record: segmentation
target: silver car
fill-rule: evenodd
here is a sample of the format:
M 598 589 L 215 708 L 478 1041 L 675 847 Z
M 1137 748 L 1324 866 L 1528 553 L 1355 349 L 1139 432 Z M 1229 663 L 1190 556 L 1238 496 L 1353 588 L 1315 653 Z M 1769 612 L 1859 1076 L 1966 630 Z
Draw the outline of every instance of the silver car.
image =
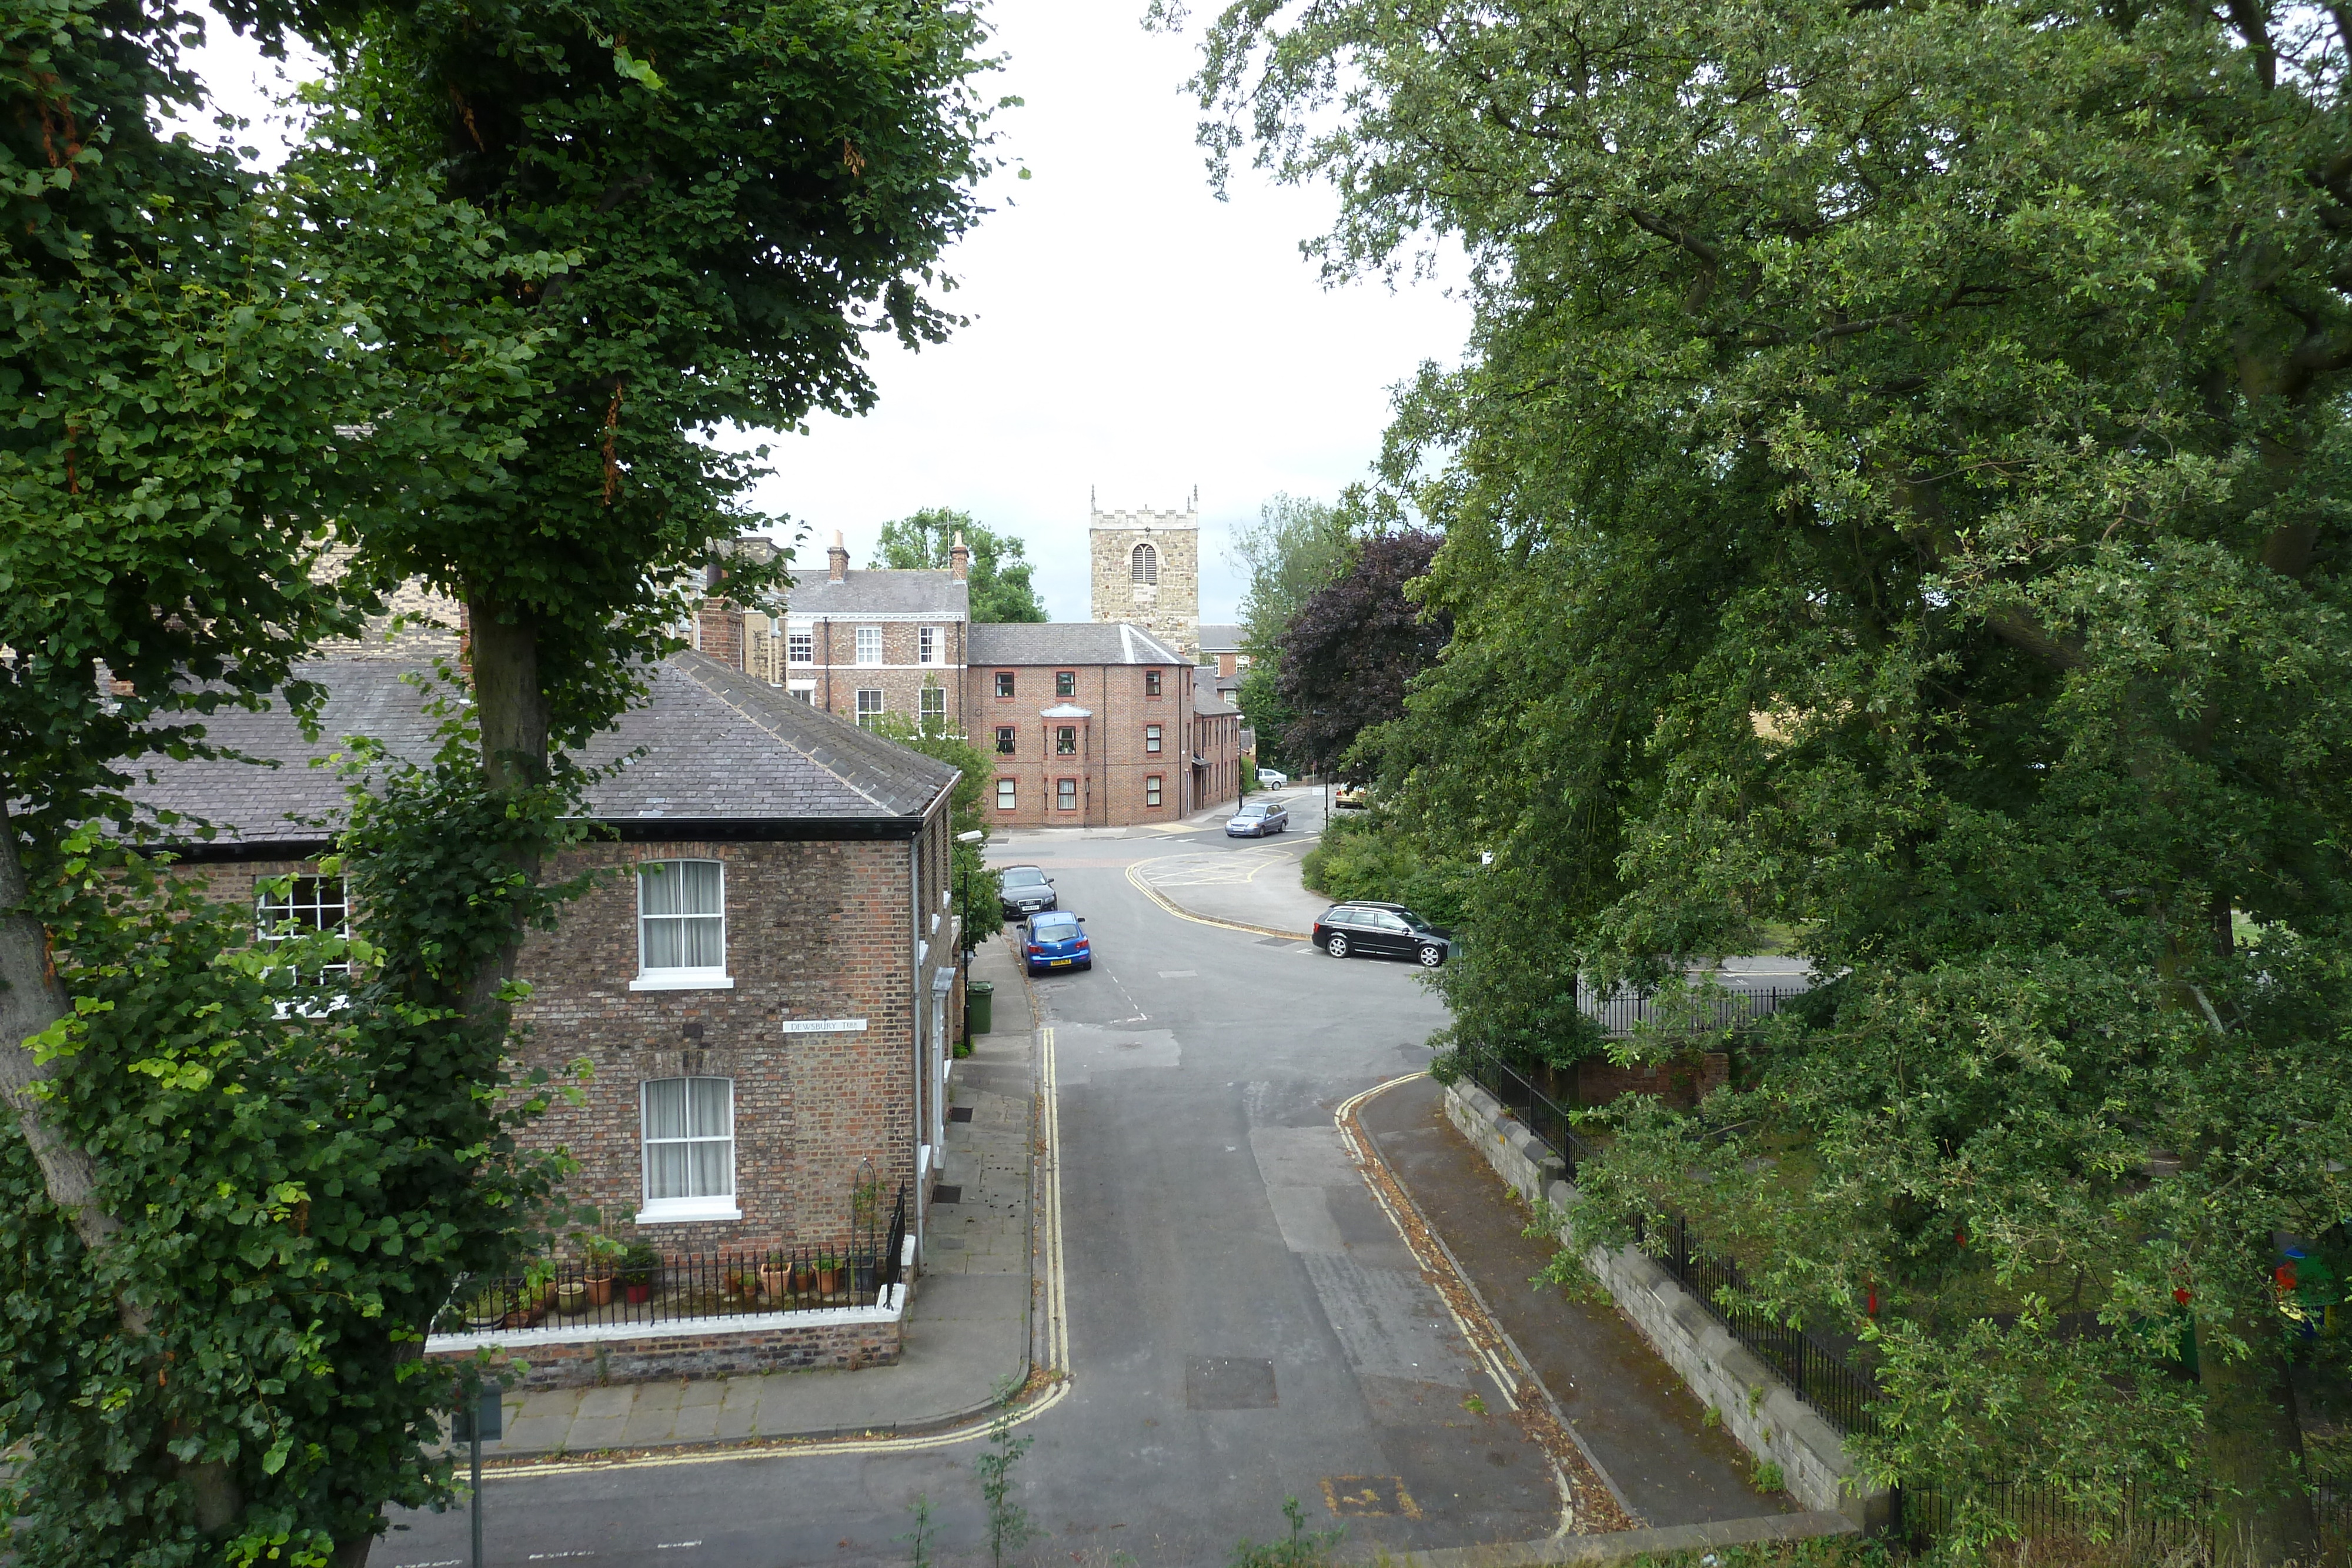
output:
M 1275 769 L 1260 768 L 1257 772 L 1258 783 L 1261 789 L 1274 789 L 1286 788 L 1289 782 L 1288 775 Z
M 1225 832 L 1228 837 L 1246 836 L 1258 837 L 1285 831 L 1287 825 L 1286 810 L 1278 803 L 1261 801 L 1244 805 L 1227 823 Z

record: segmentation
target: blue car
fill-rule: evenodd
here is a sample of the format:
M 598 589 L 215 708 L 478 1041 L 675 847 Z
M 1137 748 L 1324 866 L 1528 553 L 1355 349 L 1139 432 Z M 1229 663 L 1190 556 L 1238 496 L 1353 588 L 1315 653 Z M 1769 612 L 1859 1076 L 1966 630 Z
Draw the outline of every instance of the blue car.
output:
M 1083 928 L 1082 917 L 1058 911 L 1036 914 L 1025 921 L 1023 927 L 1024 960 L 1031 976 L 1041 975 L 1058 969 L 1090 969 L 1092 966 L 1090 945 Z

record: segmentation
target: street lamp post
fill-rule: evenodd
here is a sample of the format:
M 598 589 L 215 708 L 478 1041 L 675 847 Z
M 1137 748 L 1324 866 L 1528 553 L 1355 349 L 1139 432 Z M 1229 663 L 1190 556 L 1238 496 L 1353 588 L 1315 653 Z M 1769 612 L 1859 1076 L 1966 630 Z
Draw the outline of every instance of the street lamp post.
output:
M 962 911 L 959 929 L 960 957 L 964 1002 L 962 1038 L 968 1047 L 971 1037 L 970 1021 L 969 975 L 970 958 L 974 946 L 969 894 L 970 868 L 968 863 L 960 880 Z M 975 846 L 985 841 L 985 831 L 974 830 L 955 835 L 959 843 Z

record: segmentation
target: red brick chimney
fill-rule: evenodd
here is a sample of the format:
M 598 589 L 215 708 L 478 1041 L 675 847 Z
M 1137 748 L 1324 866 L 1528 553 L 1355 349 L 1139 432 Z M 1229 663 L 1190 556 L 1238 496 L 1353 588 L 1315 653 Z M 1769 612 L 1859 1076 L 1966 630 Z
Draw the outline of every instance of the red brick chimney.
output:
M 834 541 L 827 550 L 830 581 L 836 583 L 844 582 L 849 567 L 849 556 L 843 540 L 841 530 L 836 530 Z
M 707 655 L 739 671 L 745 668 L 746 638 L 744 612 L 740 606 L 722 598 L 707 598 L 701 604 L 698 624 L 698 648 Z
M 951 576 L 955 581 L 968 581 L 970 570 L 970 552 L 961 535 L 958 533 L 954 538 L 950 553 Z

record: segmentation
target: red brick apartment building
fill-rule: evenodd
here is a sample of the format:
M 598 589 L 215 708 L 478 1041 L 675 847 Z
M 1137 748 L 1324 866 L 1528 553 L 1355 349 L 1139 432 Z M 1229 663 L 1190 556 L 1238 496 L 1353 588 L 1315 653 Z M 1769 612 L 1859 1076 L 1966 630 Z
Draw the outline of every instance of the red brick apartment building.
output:
M 1239 796 L 1240 713 L 1202 677 L 1212 674 L 1139 625 L 1118 622 L 973 623 L 970 619 L 967 558 L 959 543 L 950 570 L 853 570 L 837 535 L 824 578 L 796 582 L 775 620 L 716 600 L 707 602 L 697 631 L 696 646 L 780 686 L 812 706 L 866 726 L 884 713 L 962 735 L 999 762 L 989 805 L 992 820 L 1005 827 L 1123 826 L 1174 821 Z
M 570 1197 L 597 1205 L 614 1234 L 672 1251 L 845 1245 L 860 1161 L 909 1198 L 909 1226 L 919 1230 L 944 1131 L 947 1048 L 960 1024 L 947 818 L 950 768 L 826 714 L 703 653 L 681 653 L 655 670 L 650 700 L 585 751 L 591 763 L 643 752 L 592 792 L 589 808 L 613 838 L 572 851 L 557 877 L 592 863 L 625 868 L 567 908 L 558 930 L 529 938 L 518 971 L 534 988 L 520 1012 L 525 1066 L 593 1062 L 584 1105 L 558 1104 L 529 1134 L 581 1162 Z M 144 800 L 216 825 L 220 837 L 182 845 L 183 860 L 205 866 L 225 896 L 252 899 L 259 880 L 293 873 L 304 912 L 339 923 L 351 915 L 341 879 L 317 875 L 325 836 L 297 819 L 331 818 L 341 807 L 337 774 L 304 765 L 357 733 L 379 737 L 399 756 L 429 757 L 435 735 L 408 676 L 427 667 L 382 657 L 325 660 L 300 672 L 330 690 L 320 742 L 309 743 L 285 712 L 226 712 L 206 722 L 215 743 L 285 764 L 277 769 L 204 760 L 159 763 Z
M 1007 827 L 1093 827 L 1173 821 L 1237 795 L 1238 714 L 1200 688 L 1196 666 L 1151 635 L 1128 623 L 983 623 L 971 628 L 971 688 L 966 700 L 971 739 L 997 764 L 989 809 L 993 821 Z

